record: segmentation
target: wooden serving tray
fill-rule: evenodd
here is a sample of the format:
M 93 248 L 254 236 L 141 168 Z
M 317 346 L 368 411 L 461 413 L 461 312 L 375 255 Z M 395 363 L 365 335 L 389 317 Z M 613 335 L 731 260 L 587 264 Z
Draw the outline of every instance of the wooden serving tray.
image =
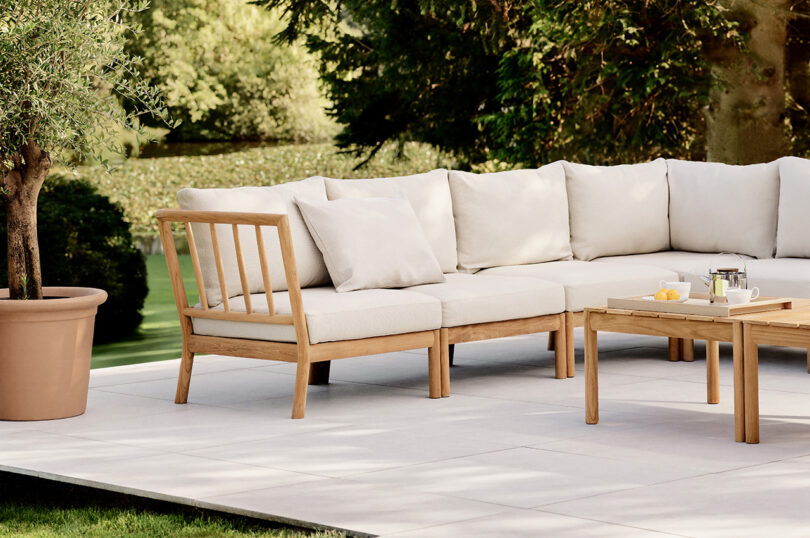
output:
M 611 308 L 692 315 L 698 315 L 718 317 L 727 317 L 737 315 L 787 309 L 792 309 L 792 300 L 787 298 L 769 297 L 761 297 L 745 304 L 731 305 L 724 303 L 709 303 L 708 294 L 692 293 L 686 302 L 653 301 L 645 300 L 640 296 L 620 298 L 608 298 L 607 307 Z

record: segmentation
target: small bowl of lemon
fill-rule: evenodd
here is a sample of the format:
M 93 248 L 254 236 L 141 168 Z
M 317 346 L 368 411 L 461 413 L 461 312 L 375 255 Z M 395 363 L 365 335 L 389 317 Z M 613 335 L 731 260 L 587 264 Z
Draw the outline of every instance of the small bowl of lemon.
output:
M 660 288 L 654 295 L 643 297 L 643 299 L 651 301 L 664 301 L 674 303 L 681 303 L 687 301 L 689 296 L 682 297 L 678 290 L 666 288 Z

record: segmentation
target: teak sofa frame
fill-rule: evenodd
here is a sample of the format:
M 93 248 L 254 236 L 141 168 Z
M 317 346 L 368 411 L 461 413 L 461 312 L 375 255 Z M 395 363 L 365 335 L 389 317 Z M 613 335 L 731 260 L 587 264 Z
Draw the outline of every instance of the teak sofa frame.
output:
M 330 360 L 421 348 L 428 348 L 429 397 L 434 398 L 450 396 L 449 366 L 450 346 L 459 343 L 541 332 L 552 331 L 560 344 L 555 354 L 555 372 L 557 378 L 573 377 L 573 339 L 567 336 L 566 323 L 567 313 L 446 328 L 436 330 L 326 343 L 310 344 L 288 219 L 287 215 L 256 213 L 197 211 L 162 209 L 156 214 L 183 336 L 182 355 L 175 402 L 179 404 L 187 402 L 194 354 L 212 354 L 291 362 L 297 363 L 292 418 L 304 418 L 308 385 L 328 382 Z M 197 335 L 193 333 L 192 318 L 289 325 L 294 325 L 296 343 L 291 343 Z M 275 315 L 268 263 L 265 253 L 262 227 L 275 227 L 278 235 L 290 300 L 292 315 Z M 255 230 L 268 314 L 253 312 L 244 258 L 239 235 L 239 226 L 252 226 Z M 223 310 L 209 309 L 192 223 L 209 224 L 218 281 L 223 299 Z M 231 312 L 216 225 L 231 225 L 236 257 L 246 312 Z M 201 307 L 190 307 L 184 286 L 172 229 L 172 223 L 181 223 L 185 229 Z M 565 356 L 570 347 L 570 360 Z
M 291 362 L 297 363 L 292 418 L 304 418 L 308 385 L 327 380 L 329 360 L 428 347 L 429 394 L 431 398 L 441 398 L 442 357 L 440 351 L 440 330 L 435 330 L 326 343 L 310 344 L 304 309 L 287 215 L 229 212 L 191 211 L 163 209 L 156 213 L 184 341 L 175 403 L 187 403 L 194 354 L 212 354 Z M 192 318 L 199 318 L 273 324 L 293 325 L 297 343 L 278 342 L 197 335 L 193 333 Z M 290 299 L 292 315 L 275 315 L 268 262 L 265 254 L 262 226 L 277 228 Z M 213 310 L 209 308 L 196 245 L 191 223 L 209 224 L 218 279 L 223 299 L 223 310 Z M 238 226 L 254 226 L 268 314 L 253 312 Z M 230 309 L 224 270 L 215 224 L 231 225 L 236 257 L 245 304 L 245 312 L 235 312 Z M 184 286 L 172 230 L 172 223 L 182 223 L 185 227 L 201 308 L 190 307 Z

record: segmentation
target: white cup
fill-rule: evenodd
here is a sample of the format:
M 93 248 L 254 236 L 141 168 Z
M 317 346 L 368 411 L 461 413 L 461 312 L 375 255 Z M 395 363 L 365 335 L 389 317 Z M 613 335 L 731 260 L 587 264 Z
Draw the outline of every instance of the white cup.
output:
M 759 297 L 759 290 L 757 286 L 751 289 L 733 288 L 726 290 L 726 297 L 729 304 L 745 304 Z
M 688 298 L 691 288 L 691 282 L 667 281 L 663 281 L 662 279 L 659 283 L 660 288 L 672 289 L 676 290 L 682 299 Z

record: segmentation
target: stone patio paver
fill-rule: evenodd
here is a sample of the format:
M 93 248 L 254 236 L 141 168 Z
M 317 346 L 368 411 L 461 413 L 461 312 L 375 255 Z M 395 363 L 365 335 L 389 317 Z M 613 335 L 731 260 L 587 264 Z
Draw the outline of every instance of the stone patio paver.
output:
M 762 442 L 756 446 L 733 442 L 731 363 L 728 347 L 721 349 L 721 404 L 705 405 L 705 361 L 669 363 L 666 339 L 600 334 L 600 425 L 585 425 L 580 338 L 576 379 L 553 380 L 553 353 L 545 350 L 545 335 L 458 345 L 450 399 L 427 399 L 427 353 L 410 352 L 336 361 L 330 386 L 311 387 L 306 420 L 290 421 L 294 365 L 220 357 L 198 357 L 188 405 L 173 404 L 178 360 L 93 370 L 87 414 L 72 419 L 29 423 L 0 422 L 0 469 L 288 521 L 300 521 L 390 536 L 686 536 L 807 535 L 810 494 L 810 383 L 803 350 L 762 349 L 760 371 Z

